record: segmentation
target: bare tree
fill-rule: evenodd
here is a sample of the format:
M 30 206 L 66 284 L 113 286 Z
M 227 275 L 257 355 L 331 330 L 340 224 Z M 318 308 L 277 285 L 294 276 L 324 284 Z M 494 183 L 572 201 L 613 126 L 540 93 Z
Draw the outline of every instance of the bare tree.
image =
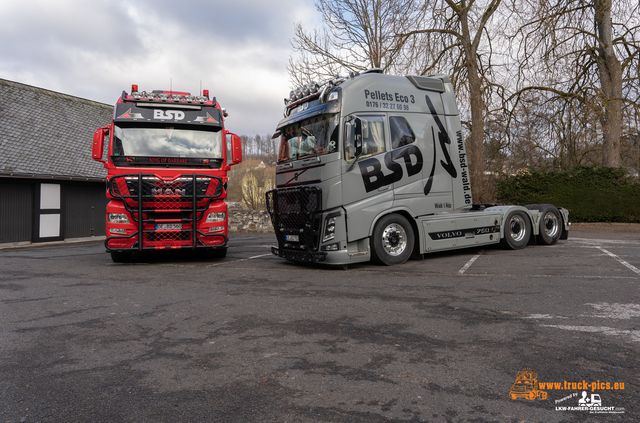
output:
M 406 40 L 395 35 L 405 32 L 422 19 L 423 9 L 416 0 L 316 0 L 315 5 L 322 16 L 324 29 L 307 32 L 300 23 L 295 25 L 295 32 L 292 44 L 296 54 L 289 59 L 288 71 L 294 86 L 300 86 L 315 80 L 325 80 L 341 72 L 361 71 L 373 68 L 380 68 L 387 72 L 393 72 L 402 56 L 402 51 Z
M 493 83 L 485 76 L 490 69 L 491 47 L 488 26 L 492 17 L 500 5 L 501 0 L 480 1 L 472 0 L 433 0 L 426 4 L 431 13 L 418 29 L 401 34 L 400 39 L 404 40 L 420 35 L 429 49 L 424 56 L 422 61 L 421 74 L 429 73 L 438 68 L 450 69 L 457 92 L 465 85 L 468 96 L 471 121 L 466 123 L 471 132 L 467 141 L 467 152 L 469 157 L 472 188 L 477 200 L 483 201 L 484 133 L 485 96 Z
M 585 116 L 590 114 L 589 109 L 596 112 L 601 127 L 602 139 L 602 165 L 616 167 L 620 166 L 620 143 L 624 124 L 625 104 L 637 113 L 640 109 L 637 94 L 640 45 L 637 39 L 639 6 L 636 0 L 620 0 L 613 4 L 611 0 L 534 0 L 512 0 L 512 7 L 524 20 L 512 36 L 516 49 L 519 66 L 520 87 L 512 97 L 517 105 L 523 93 L 532 90 L 548 92 L 553 100 L 571 105 L 577 101 L 584 105 Z M 535 75 L 546 75 L 544 79 L 536 79 Z M 566 78 L 569 68 L 572 78 Z

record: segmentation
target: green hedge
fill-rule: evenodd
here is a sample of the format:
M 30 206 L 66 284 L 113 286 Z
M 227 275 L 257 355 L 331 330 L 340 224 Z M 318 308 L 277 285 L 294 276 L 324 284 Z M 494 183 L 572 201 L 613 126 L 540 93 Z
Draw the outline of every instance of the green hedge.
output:
M 569 209 L 571 222 L 640 222 L 640 183 L 634 178 L 627 177 L 624 168 L 607 168 L 581 167 L 567 171 L 540 171 L 532 170 L 528 173 L 511 176 L 503 175 L 496 180 L 497 195 L 498 201 L 517 205 L 549 203 Z

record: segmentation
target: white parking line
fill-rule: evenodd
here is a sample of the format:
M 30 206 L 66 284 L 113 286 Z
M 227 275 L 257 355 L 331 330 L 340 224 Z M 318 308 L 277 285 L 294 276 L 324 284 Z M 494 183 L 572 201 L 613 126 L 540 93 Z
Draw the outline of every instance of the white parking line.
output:
M 269 254 L 265 254 L 237 260 L 229 261 L 224 261 L 217 263 L 205 266 L 206 268 L 215 267 L 227 264 L 237 263 L 246 261 L 257 258 L 269 256 L 273 256 L 270 252 Z
M 527 277 L 530 278 L 565 278 L 570 277 L 573 279 L 615 279 L 626 280 L 624 279 L 636 280 L 638 276 L 615 276 L 583 275 L 550 275 L 542 274 L 528 274 Z M 491 277 L 512 278 L 521 278 L 523 275 L 513 274 L 492 274 Z M 472 273 L 466 273 L 466 276 L 484 277 L 488 275 L 485 273 L 476 274 Z
M 640 269 L 637 268 L 626 261 L 620 257 L 609 251 L 599 246 L 595 247 L 608 255 L 612 257 L 629 269 L 636 273 L 640 275 Z
M 262 257 L 274 255 L 270 253 L 268 253 L 270 254 L 266 254 L 250 257 L 248 258 L 251 259 Z
M 620 240 L 600 239 L 578 238 L 569 238 L 568 242 L 572 243 L 591 244 L 591 245 L 596 244 L 629 244 L 633 245 L 640 246 L 639 242 L 634 240 Z
M 480 256 L 484 251 L 485 250 L 481 250 L 481 251 L 467 262 L 463 268 L 459 270 L 459 274 L 462 275 L 466 272 L 469 268 Z

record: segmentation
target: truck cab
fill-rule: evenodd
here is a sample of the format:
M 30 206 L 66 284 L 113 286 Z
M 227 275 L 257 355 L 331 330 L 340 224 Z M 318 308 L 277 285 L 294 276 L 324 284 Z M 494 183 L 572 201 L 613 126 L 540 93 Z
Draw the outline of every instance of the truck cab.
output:
M 228 218 L 225 200 L 227 193 L 227 173 L 229 166 L 242 162 L 240 138 L 224 129 L 224 118 L 228 115 L 215 99 L 210 99 L 207 89 L 200 95 L 194 96 L 187 92 L 165 91 L 140 92 L 135 84 L 130 93 L 123 92 L 115 105 L 112 124 L 94 131 L 92 159 L 102 162 L 107 170 L 107 231 L 106 248 L 116 262 L 129 260 L 133 251 L 168 249 L 207 249 L 220 258 L 226 255 L 228 240 Z M 106 137 L 107 141 L 106 161 L 102 156 Z
M 549 233 L 553 244 L 566 232 L 568 213 L 552 206 L 545 208 L 473 204 L 467 158 L 456 99 L 448 76 L 391 76 L 374 69 L 361 74 L 352 74 L 320 84 L 312 83 L 291 92 L 285 103 L 284 118 L 278 123 L 275 136 L 280 138 L 279 158 L 276 170 L 276 189 L 267 192 L 267 205 L 279 243 L 271 252 L 290 260 L 342 265 L 372 260 L 382 264 L 399 264 L 414 256 L 432 252 L 506 241 L 513 248 L 522 248 L 534 237 Z

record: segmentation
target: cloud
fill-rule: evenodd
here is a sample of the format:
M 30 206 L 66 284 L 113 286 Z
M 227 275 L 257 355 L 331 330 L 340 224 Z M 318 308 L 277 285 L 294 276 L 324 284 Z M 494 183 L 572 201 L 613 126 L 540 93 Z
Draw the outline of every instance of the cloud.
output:
M 263 134 L 273 130 L 282 117 L 283 99 L 289 93 L 289 80 L 286 70 L 294 22 L 317 20 L 312 0 L 269 2 L 258 0 L 244 0 L 229 2 L 194 0 L 179 2 L 164 0 L 115 1 L 111 0 L 59 0 L 55 2 L 38 0 L 27 2 L 3 2 L 0 7 L 3 24 L 0 28 L 0 77 L 113 105 L 123 90 L 129 91 L 131 84 L 138 84 L 141 90 L 166 89 L 199 92 L 200 84 L 211 92 L 229 112 L 228 129 L 240 134 Z

